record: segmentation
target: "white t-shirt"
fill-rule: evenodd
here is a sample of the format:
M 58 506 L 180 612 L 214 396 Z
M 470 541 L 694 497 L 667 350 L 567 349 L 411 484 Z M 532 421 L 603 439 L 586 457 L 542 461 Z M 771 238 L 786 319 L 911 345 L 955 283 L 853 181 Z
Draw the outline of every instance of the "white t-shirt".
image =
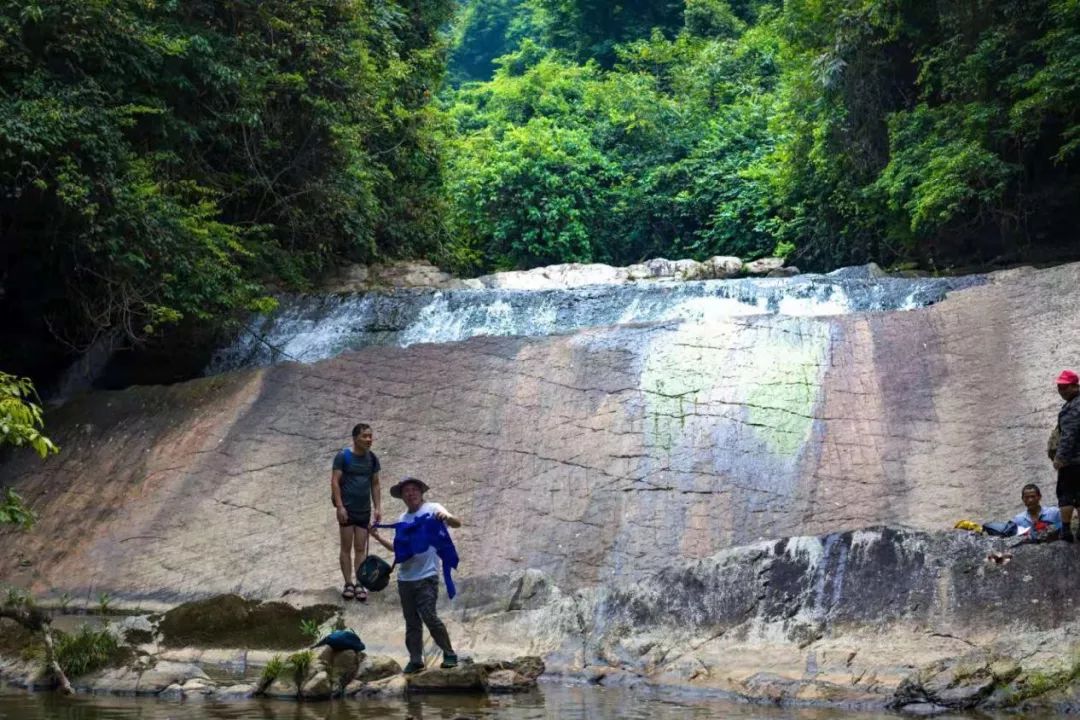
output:
M 399 581 L 415 581 L 438 575 L 440 571 L 439 560 L 435 547 L 431 546 L 425 551 L 416 555 L 397 566 L 395 571 Z M 399 518 L 399 522 L 412 522 L 418 517 L 424 515 L 435 515 L 440 512 L 447 513 L 446 509 L 440 504 L 432 502 L 424 502 L 415 513 L 405 512 Z

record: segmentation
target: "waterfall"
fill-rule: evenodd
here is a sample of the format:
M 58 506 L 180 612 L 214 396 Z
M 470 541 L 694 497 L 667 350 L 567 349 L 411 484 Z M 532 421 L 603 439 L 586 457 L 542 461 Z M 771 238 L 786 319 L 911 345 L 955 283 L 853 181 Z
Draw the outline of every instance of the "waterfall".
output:
M 795 317 L 816 317 L 858 312 L 893 311 L 922 307 L 940 301 L 949 291 L 984 283 L 982 276 L 918 279 L 852 277 L 850 272 L 839 271 L 829 275 L 805 275 L 789 279 L 753 279 L 599 285 L 553 290 L 468 289 L 439 291 L 407 290 L 384 293 L 329 295 L 287 295 L 280 297 L 277 312 L 251 317 L 232 342 L 216 352 L 205 374 L 286 361 L 313 362 L 366 346 L 456 342 L 479 335 L 544 336 L 613 325 L 668 322 L 705 323 L 723 318 L 768 314 Z

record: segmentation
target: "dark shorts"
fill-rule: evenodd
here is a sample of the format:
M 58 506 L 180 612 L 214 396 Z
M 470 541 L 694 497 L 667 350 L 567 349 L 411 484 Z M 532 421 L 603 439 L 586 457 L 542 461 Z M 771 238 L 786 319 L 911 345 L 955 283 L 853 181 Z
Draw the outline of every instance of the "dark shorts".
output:
M 354 509 L 346 506 L 348 517 L 347 521 L 343 523 L 339 521 L 340 527 L 348 527 L 353 526 L 368 529 L 370 524 L 370 517 L 371 513 L 370 508 L 362 509 Z
M 1056 488 L 1057 499 L 1059 506 L 1080 507 L 1080 465 L 1069 465 L 1058 471 L 1058 476 Z

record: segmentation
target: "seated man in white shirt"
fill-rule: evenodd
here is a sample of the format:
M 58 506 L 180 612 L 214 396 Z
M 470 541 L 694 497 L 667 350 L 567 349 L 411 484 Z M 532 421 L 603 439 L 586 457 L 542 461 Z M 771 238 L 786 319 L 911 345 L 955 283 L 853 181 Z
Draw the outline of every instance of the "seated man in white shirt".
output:
M 1026 484 L 1022 490 L 1022 500 L 1025 506 L 1026 510 L 1012 518 L 1018 529 L 1017 535 L 1031 542 L 1043 542 L 1058 539 L 1062 530 L 1062 520 L 1060 510 L 1056 507 L 1042 507 L 1041 502 L 1041 492 L 1038 486 L 1034 484 Z

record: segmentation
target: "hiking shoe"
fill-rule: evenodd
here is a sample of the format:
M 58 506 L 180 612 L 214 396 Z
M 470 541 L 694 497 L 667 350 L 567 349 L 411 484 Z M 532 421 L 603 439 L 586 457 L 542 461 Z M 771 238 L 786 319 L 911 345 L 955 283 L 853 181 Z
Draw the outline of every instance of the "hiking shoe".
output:
M 444 654 L 443 660 L 439 668 L 445 669 L 449 669 L 454 668 L 458 666 L 458 658 L 456 654 Z
M 404 674 L 414 674 L 424 670 L 425 666 L 422 662 L 416 662 L 410 661 L 405 667 L 403 671 Z
M 1075 539 L 1073 534 L 1070 528 L 1064 528 L 1059 538 L 1068 543 L 1074 543 Z

